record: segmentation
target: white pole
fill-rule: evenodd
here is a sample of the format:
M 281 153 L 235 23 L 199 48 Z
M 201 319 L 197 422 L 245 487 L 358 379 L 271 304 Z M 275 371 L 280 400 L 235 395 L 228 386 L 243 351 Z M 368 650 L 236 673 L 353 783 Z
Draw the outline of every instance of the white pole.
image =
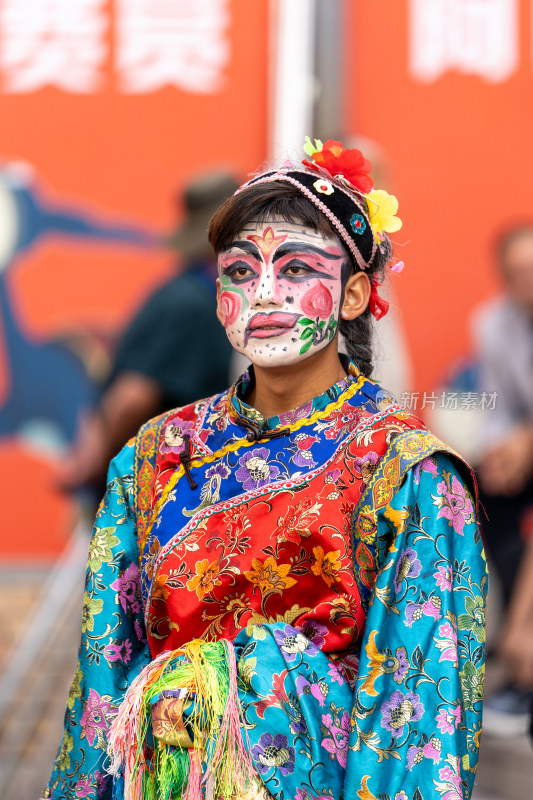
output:
M 302 146 L 306 135 L 312 136 L 313 107 L 315 86 L 314 69 L 314 60 L 315 0 L 270 0 L 271 24 L 272 36 L 270 90 L 271 95 L 270 114 L 269 159 L 276 160 L 287 156 L 300 160 L 302 156 Z

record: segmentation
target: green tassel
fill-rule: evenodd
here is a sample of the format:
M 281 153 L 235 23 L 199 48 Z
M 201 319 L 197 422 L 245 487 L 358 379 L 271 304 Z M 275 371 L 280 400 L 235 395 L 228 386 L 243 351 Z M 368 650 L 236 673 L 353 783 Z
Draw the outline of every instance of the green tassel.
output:
M 188 783 L 190 760 L 188 750 L 161 745 L 157 749 L 154 755 L 154 765 L 157 778 L 157 785 L 158 797 L 162 800 L 176 800 L 182 796 L 182 792 Z

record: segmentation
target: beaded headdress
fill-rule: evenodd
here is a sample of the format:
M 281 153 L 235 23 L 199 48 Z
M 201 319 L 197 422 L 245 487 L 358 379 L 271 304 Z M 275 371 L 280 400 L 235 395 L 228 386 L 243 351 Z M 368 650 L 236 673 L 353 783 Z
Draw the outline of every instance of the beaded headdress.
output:
M 319 140 L 312 141 L 307 136 L 304 149 L 309 158 L 302 161 L 303 167 L 288 163 L 277 169 L 267 171 L 255 177 L 240 187 L 239 192 L 251 185 L 272 182 L 285 182 L 297 188 L 328 220 L 348 249 L 359 269 L 366 270 L 371 266 L 386 234 L 399 230 L 402 224 L 396 213 L 398 209 L 398 200 L 383 190 L 374 190 L 372 180 L 369 175 L 371 164 L 358 149 L 345 149 L 340 142 L 329 140 L 323 143 Z M 371 312 L 377 319 L 387 313 L 388 303 L 379 296 L 377 291 L 378 281 L 371 276 L 372 291 L 369 306 Z M 399 272 L 404 264 L 397 262 L 391 269 Z

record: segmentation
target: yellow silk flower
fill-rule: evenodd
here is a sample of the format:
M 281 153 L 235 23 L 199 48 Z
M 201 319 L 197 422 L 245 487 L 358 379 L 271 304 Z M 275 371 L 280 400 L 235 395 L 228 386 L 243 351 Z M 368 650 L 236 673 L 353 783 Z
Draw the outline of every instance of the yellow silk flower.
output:
M 382 240 L 381 232 L 392 233 L 398 231 L 402 226 L 402 222 L 400 218 L 396 216 L 398 209 L 398 199 L 393 195 L 388 194 L 385 190 L 373 190 L 367 194 L 371 226 L 379 242 L 383 241 Z

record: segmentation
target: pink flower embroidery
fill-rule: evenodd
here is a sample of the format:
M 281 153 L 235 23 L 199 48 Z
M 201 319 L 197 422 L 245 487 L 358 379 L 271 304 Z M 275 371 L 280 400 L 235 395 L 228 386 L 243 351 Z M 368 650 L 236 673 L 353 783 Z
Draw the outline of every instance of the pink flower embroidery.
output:
M 439 626 L 439 633 L 440 639 L 433 637 L 436 647 L 442 652 L 439 658 L 439 662 L 447 660 L 457 663 L 457 632 L 448 621 Z
M 464 525 L 472 520 L 473 506 L 464 486 L 455 475 L 452 476 L 450 485 L 450 473 L 444 472 L 444 480 L 437 484 L 438 497 L 434 499 L 434 504 L 439 506 L 437 517 L 443 517 L 449 520 L 449 523 L 458 534 L 463 535 Z
M 140 601 L 138 595 L 139 571 L 137 565 L 132 563 L 110 586 L 117 592 L 117 599 L 125 613 L 131 612 L 136 613 L 140 611 L 141 607 Z
M 441 708 L 436 718 L 437 726 L 441 732 L 451 734 L 458 726 L 460 722 L 461 714 L 460 706 L 457 705 L 452 709 Z
M 451 575 L 451 570 L 449 566 L 443 566 L 441 565 L 433 576 L 436 580 L 436 582 L 440 589 L 446 591 L 451 591 L 452 586 Z
M 120 661 L 126 664 L 131 660 L 132 646 L 129 640 L 127 639 L 122 642 L 118 641 L 114 644 L 111 640 L 104 648 L 104 654 L 107 661 L 110 662 Z
M 441 800 L 463 800 L 463 794 L 461 786 L 461 778 L 459 771 L 458 757 L 448 755 L 447 762 L 452 763 L 452 767 L 446 766 L 439 770 L 439 777 L 440 781 L 435 781 L 435 786 L 437 790 L 441 795 Z
M 82 737 L 86 737 L 90 746 L 93 747 L 96 739 L 96 745 L 104 750 L 106 746 L 103 734 L 109 727 L 111 720 L 116 713 L 116 707 L 112 704 L 110 695 L 104 695 L 100 696 L 94 689 L 90 689 L 89 695 L 87 699 L 81 719 Z
M 346 768 L 347 758 L 348 741 L 350 728 L 350 715 L 345 710 L 340 721 L 337 717 L 334 722 L 331 714 L 322 715 L 322 722 L 330 734 L 331 738 L 327 737 L 322 740 L 321 744 L 330 754 L 330 758 L 337 760 L 342 767 Z
M 91 781 L 86 777 L 78 780 L 75 786 L 75 793 L 78 798 L 85 798 L 90 794 L 93 787 Z

